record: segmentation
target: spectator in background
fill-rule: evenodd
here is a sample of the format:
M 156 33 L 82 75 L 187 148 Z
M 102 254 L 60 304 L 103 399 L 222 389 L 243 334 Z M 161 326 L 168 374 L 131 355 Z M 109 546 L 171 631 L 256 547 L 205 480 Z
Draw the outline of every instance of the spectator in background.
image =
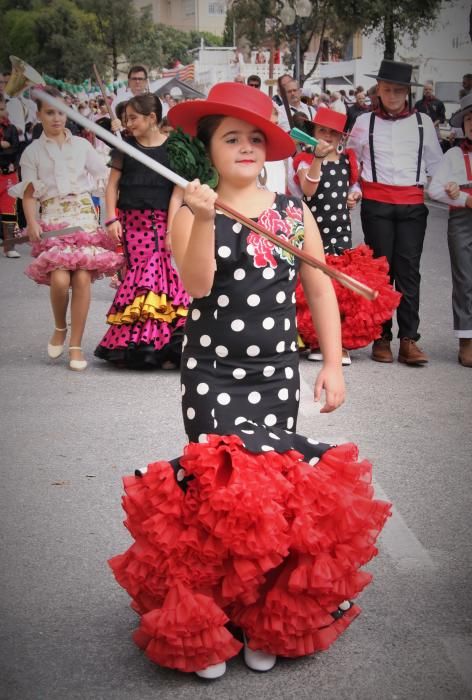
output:
M 417 111 L 428 115 L 432 120 L 437 132 L 439 139 L 439 124 L 444 123 L 446 119 L 445 106 L 443 102 L 435 97 L 434 93 L 433 82 L 431 81 L 425 81 L 423 89 L 423 97 L 414 104 Z
M 237 74 L 234 79 L 234 82 L 242 84 L 245 84 L 245 79 L 243 75 L 241 74 Z
M 311 122 L 316 114 L 315 108 L 309 105 L 305 104 L 301 101 L 301 90 L 298 81 L 292 79 L 291 81 L 287 81 L 285 88 L 290 110 L 293 116 L 295 113 L 300 112 L 304 114 L 307 119 Z M 290 127 L 287 115 L 283 106 L 279 107 L 279 126 L 286 131 L 290 131 Z
M 462 93 L 461 97 L 463 97 L 470 93 L 472 90 L 472 74 L 465 74 L 462 79 Z
M 247 85 L 254 88 L 259 89 L 261 88 L 261 78 L 257 75 L 250 75 L 247 79 Z
M 293 76 L 287 73 L 282 75 L 277 79 L 277 83 L 278 87 L 277 90 L 277 94 L 272 98 L 278 107 L 282 107 L 283 103 L 281 96 L 281 92 L 282 88 L 285 89 L 288 84 L 293 80 Z
M 0 238 L 5 240 L 4 253 L 7 258 L 16 259 L 21 255 L 14 249 L 14 245 L 8 245 L 7 241 L 12 238 L 17 222 L 16 200 L 8 194 L 8 188 L 18 183 L 17 168 L 20 151 L 20 144 L 17 129 L 8 119 L 6 99 L 0 94 Z
M 255 59 L 255 63 L 258 64 L 264 64 L 267 62 L 266 59 L 264 52 L 260 49 L 257 53 Z
M 354 104 L 347 109 L 347 115 L 348 119 L 346 127 L 347 132 L 351 130 L 356 120 L 359 115 L 369 111 L 369 107 L 366 103 L 366 96 L 364 92 L 357 92 L 355 96 L 355 100 Z
M 346 107 L 343 100 L 340 92 L 333 92 L 330 98 L 330 108 L 337 112 L 342 114 L 346 114 Z
M 129 100 L 134 97 L 148 92 L 149 83 L 148 82 L 148 74 L 146 68 L 141 65 L 135 65 L 130 68 L 128 74 L 128 89 L 123 93 L 117 95 L 114 99 L 112 105 L 112 111 L 116 114 L 118 104 Z M 122 126 L 117 120 L 113 120 L 112 125 L 112 131 L 116 132 L 121 130 Z
M 372 111 L 376 110 L 379 104 L 377 94 L 377 84 L 369 88 L 366 93 L 366 105 L 369 106 Z

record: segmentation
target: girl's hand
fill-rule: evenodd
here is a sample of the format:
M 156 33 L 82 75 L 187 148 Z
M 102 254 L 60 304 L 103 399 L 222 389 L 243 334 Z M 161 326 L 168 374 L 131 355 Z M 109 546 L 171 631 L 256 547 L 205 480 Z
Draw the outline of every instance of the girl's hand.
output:
M 42 231 L 39 223 L 35 221 L 31 224 L 28 224 L 27 229 L 27 234 L 30 242 L 36 242 L 40 240 Z
M 117 244 L 122 241 L 122 227 L 120 221 L 116 221 L 106 227 L 107 235 Z
M 123 129 L 122 122 L 117 118 L 115 118 L 111 120 L 111 129 L 112 133 L 116 133 L 122 130 L 122 127 Z
M 314 152 L 315 157 L 320 158 L 325 158 L 327 155 L 335 150 L 335 147 L 331 144 L 329 144 L 321 139 L 320 138 Z
M 460 188 L 458 184 L 454 182 L 448 182 L 444 189 L 445 189 L 446 194 L 452 199 L 457 199 L 459 196 L 460 192 Z
M 195 217 L 201 220 L 210 221 L 214 219 L 215 215 L 215 203 L 217 198 L 217 194 L 207 184 L 201 185 L 199 180 L 197 179 L 188 184 L 184 192 L 184 201 L 190 209 Z
M 343 404 L 345 400 L 345 387 L 343 373 L 341 367 L 325 367 L 322 368 L 317 377 L 314 390 L 314 396 L 315 402 L 319 402 L 323 388 L 325 392 L 325 405 L 321 408 L 320 413 L 328 413 L 333 411 Z
M 2 140 L 1 140 L 0 144 L 3 149 L 8 149 L 12 146 L 11 145 L 8 141 Z
M 346 203 L 348 208 L 351 209 L 355 208 L 356 204 L 360 200 L 362 196 L 360 192 L 353 192 L 349 194 L 348 195 Z

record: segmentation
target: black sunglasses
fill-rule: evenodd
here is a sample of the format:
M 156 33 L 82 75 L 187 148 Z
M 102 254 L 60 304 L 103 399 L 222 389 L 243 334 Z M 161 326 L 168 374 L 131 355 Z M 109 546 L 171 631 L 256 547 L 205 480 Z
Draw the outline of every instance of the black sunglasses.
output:
M 248 83 L 248 86 L 255 87 L 255 88 L 259 88 L 259 83 L 257 83 L 251 82 L 253 83 Z

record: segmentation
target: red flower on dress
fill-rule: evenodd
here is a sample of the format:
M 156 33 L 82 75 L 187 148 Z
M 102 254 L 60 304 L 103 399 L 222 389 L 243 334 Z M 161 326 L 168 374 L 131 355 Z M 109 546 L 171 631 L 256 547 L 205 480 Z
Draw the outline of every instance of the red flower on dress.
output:
M 247 247 L 248 253 L 254 257 L 254 266 L 258 268 L 265 267 L 269 264 L 274 270 L 277 266 L 277 263 L 272 253 L 275 246 L 272 242 L 258 234 L 251 232 L 247 238 Z
M 291 223 L 285 219 L 283 219 L 278 211 L 273 209 L 266 209 L 261 215 L 258 221 L 259 224 L 273 233 L 284 233 L 290 236 L 292 229 Z
M 302 209 L 293 205 L 288 207 L 287 207 L 286 211 L 287 217 L 295 221 L 301 221 L 303 220 L 303 216 Z

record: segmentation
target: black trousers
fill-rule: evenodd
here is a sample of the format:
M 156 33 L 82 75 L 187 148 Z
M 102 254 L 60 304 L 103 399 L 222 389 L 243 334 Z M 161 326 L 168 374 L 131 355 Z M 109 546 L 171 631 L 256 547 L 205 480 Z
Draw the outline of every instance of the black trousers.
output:
M 363 199 L 361 207 L 361 218 L 365 242 L 374 250 L 374 257 L 386 256 L 389 264 L 391 282 L 402 295 L 397 312 L 397 320 L 399 328 L 398 337 L 418 340 L 420 289 L 420 262 L 427 221 L 428 211 L 424 204 L 407 205 L 389 204 Z M 392 319 L 383 325 L 383 335 L 392 340 Z

